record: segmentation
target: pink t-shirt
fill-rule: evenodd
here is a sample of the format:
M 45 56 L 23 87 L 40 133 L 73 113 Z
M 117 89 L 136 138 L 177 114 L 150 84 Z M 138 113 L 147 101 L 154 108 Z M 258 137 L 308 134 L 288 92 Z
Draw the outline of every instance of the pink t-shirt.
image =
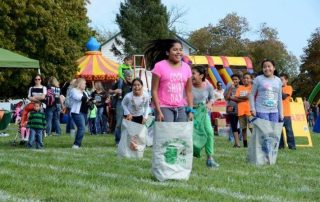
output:
M 181 63 L 181 67 L 172 67 L 167 60 L 163 60 L 157 63 L 156 63 L 152 73 L 156 75 L 160 78 L 158 92 L 159 101 L 160 107 L 178 107 L 185 106 L 186 104 L 185 89 L 187 81 L 192 75 L 191 69 L 188 64 L 182 61 Z

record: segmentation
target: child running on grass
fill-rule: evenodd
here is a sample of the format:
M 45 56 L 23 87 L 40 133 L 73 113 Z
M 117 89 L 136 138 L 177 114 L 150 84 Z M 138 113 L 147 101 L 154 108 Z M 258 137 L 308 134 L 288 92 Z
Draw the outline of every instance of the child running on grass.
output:
M 275 76 L 275 63 L 273 60 L 265 59 L 261 64 L 263 75 L 258 76 L 254 79 L 252 88 L 252 92 L 249 97 L 251 114 L 259 118 L 273 122 L 279 122 L 279 120 L 283 120 L 282 97 L 282 83 L 279 77 Z
M 34 111 L 31 111 L 29 114 L 27 125 L 27 126 L 30 130 L 29 140 L 27 146 L 29 148 L 33 148 L 35 142 L 36 149 L 43 149 L 43 141 L 42 143 L 43 132 L 46 128 L 46 122 L 45 115 L 44 113 L 40 111 L 41 107 L 41 102 L 39 101 L 34 101 Z
M 215 168 L 219 166 L 219 164 L 215 162 L 213 158 L 214 150 L 214 133 L 212 128 L 210 119 L 208 113 L 207 104 L 214 102 L 214 88 L 209 82 L 205 82 L 206 76 L 206 67 L 202 66 L 196 66 L 192 68 L 192 81 L 193 85 L 192 90 L 194 107 L 195 111 L 194 118 L 193 143 L 194 144 L 193 149 L 194 156 L 200 158 L 200 154 L 203 147 L 205 147 L 205 151 L 207 155 L 207 159 L 206 164 L 209 168 Z
M 250 129 L 250 124 L 248 124 L 248 120 L 249 116 L 251 116 L 250 110 L 249 95 L 251 91 L 251 75 L 248 73 L 244 73 L 242 81 L 243 85 L 240 85 L 237 90 L 234 99 L 238 104 L 238 116 L 240 127 L 242 131 L 243 141 L 243 146 L 246 147 L 248 146 L 247 141 L 247 127 L 249 126 Z
M 141 79 L 139 78 L 135 78 L 132 82 L 132 92 L 129 93 L 125 95 L 124 99 L 122 101 L 122 106 L 124 111 L 124 115 L 125 119 L 138 123 L 143 124 L 145 124 L 148 117 L 149 108 L 150 100 L 148 93 L 144 92 L 143 89 L 143 83 Z

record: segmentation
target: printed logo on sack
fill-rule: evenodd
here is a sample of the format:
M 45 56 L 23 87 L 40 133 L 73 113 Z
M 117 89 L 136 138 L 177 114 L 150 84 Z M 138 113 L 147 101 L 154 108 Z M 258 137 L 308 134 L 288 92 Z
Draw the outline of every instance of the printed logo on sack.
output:
M 133 151 L 137 151 L 138 149 L 137 141 L 138 135 L 135 135 L 131 137 L 129 136 L 128 136 L 130 144 L 130 149 Z
M 165 162 L 172 165 L 174 164 L 178 164 L 184 166 L 185 166 L 187 162 L 186 157 L 186 151 L 189 146 L 186 141 L 176 138 L 169 141 L 165 142 L 162 146 L 165 150 L 164 156 Z
M 273 156 L 277 155 L 277 149 L 279 145 L 279 138 L 275 136 L 276 137 L 266 136 L 261 136 L 261 140 L 260 141 L 262 148 L 262 150 L 265 154 Z

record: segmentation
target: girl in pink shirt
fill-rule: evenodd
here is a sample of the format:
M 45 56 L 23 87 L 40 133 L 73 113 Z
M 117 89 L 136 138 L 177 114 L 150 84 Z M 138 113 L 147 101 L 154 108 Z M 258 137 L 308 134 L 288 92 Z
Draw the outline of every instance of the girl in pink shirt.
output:
M 166 39 L 162 40 L 155 40 L 150 42 L 146 49 L 145 54 L 148 63 L 151 64 L 152 72 L 152 97 L 155 109 L 156 117 L 156 121 L 175 122 L 185 122 L 188 120 L 193 120 L 193 112 L 192 105 L 193 107 L 192 86 L 192 74 L 191 69 L 188 64 L 182 61 L 183 53 L 182 44 L 180 41 L 173 39 Z

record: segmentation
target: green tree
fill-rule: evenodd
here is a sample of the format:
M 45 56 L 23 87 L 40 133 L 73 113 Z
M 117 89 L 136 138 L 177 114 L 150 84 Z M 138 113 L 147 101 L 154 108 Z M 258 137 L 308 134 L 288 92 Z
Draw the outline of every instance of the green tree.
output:
M 210 55 L 212 48 L 213 50 L 212 43 L 212 36 L 209 30 L 211 25 L 208 26 L 210 27 L 207 27 L 201 28 L 191 33 L 189 39 L 190 43 L 196 45 L 196 46 L 198 50 L 197 54 L 200 55 Z
M 123 37 L 126 39 L 124 47 L 127 54 L 142 54 L 144 48 L 147 41 L 157 39 L 166 38 L 170 36 L 170 33 L 168 27 L 169 19 L 166 7 L 162 4 L 160 0 L 126 0 L 120 4 L 120 9 L 119 14 L 116 15 L 116 21 L 118 24 Z
M 278 38 L 278 33 L 276 29 L 269 27 L 264 23 L 260 27 L 259 33 L 261 38 L 255 41 L 251 41 L 247 43 L 247 52 L 253 63 L 254 69 L 257 72 L 261 71 L 260 63 L 266 58 L 274 60 L 276 64 L 277 71 L 283 73 L 287 73 L 292 81 L 297 75 L 298 73 L 299 62 L 297 58 L 293 54 L 288 52 L 285 46 Z
M 230 13 L 224 18 L 220 20 L 216 26 L 211 25 L 192 32 L 188 40 L 199 49 L 199 54 L 219 55 L 242 56 L 247 55 L 246 48 L 246 43 L 249 39 L 244 38 L 244 34 L 249 31 L 249 25 L 247 19 L 239 16 L 235 13 Z
M 312 33 L 311 37 L 308 41 L 308 45 L 307 46 L 304 50 L 304 55 L 300 58 L 302 63 L 300 67 L 300 73 L 298 77 L 295 81 L 294 83 L 294 87 L 295 87 L 299 96 L 303 96 L 307 97 L 315 86 L 320 80 L 320 27 L 316 29 L 314 33 Z
M 27 56 L 40 61 L 41 71 L 45 76 L 55 76 L 61 81 L 67 80 L 74 76 L 77 70 L 76 60 L 83 55 L 85 44 L 92 32 L 88 26 L 89 19 L 86 15 L 86 6 L 87 1 L 72 0 L 68 1 L 60 0 L 52 1 L 32 0 L 22 0 L 20 1 L 0 1 L 0 46 L 26 55 Z M 0 76 L 0 86 L 8 86 L 0 90 L 1 96 L 25 96 L 27 88 L 31 79 L 35 72 L 31 70 L 21 71 L 5 69 Z

